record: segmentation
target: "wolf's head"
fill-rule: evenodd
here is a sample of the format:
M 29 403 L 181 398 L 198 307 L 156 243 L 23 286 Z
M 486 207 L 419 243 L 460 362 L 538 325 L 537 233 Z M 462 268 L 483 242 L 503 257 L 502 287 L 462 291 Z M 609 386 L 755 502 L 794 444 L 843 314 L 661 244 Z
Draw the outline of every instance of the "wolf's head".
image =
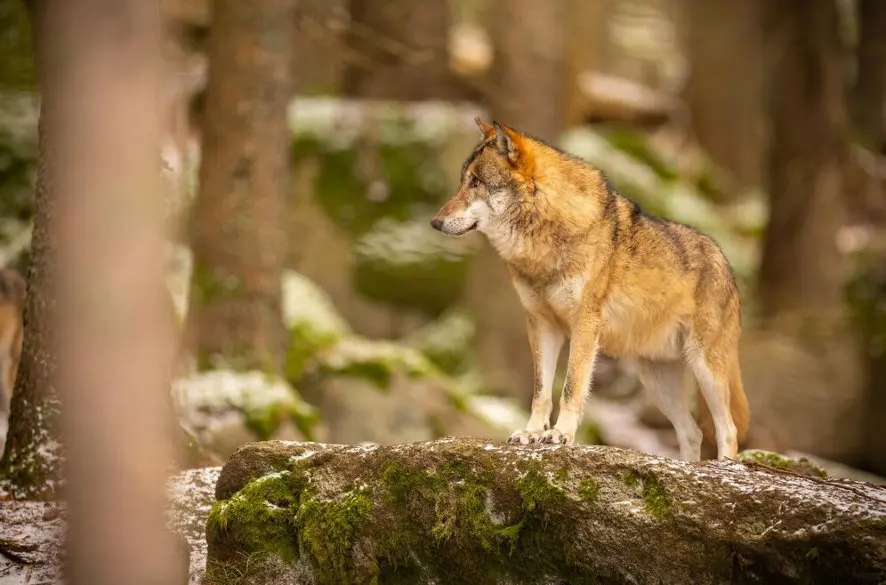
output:
M 482 141 L 465 161 L 462 167 L 460 185 L 453 197 L 443 205 L 431 222 L 432 227 L 447 235 L 460 236 L 475 230 L 485 231 L 519 201 L 526 200 L 525 195 L 531 194 L 534 188 L 533 161 L 529 138 L 503 124 L 496 122 L 489 124 L 477 117 L 476 122 L 482 134 Z

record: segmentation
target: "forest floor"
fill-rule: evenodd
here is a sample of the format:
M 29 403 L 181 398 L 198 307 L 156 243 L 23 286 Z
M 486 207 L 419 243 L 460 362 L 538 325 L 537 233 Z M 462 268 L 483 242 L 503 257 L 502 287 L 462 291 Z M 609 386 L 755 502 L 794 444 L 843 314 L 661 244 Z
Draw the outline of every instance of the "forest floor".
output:
M 0 585 L 46 585 L 62 583 L 61 574 L 65 520 L 64 504 L 56 502 L 0 501 Z M 215 486 L 221 467 L 211 467 L 187 470 L 171 478 L 168 485 L 170 501 L 169 526 L 186 538 L 190 548 L 190 585 L 198 585 L 201 581 L 206 559 L 206 543 L 204 531 L 207 516 L 214 500 Z

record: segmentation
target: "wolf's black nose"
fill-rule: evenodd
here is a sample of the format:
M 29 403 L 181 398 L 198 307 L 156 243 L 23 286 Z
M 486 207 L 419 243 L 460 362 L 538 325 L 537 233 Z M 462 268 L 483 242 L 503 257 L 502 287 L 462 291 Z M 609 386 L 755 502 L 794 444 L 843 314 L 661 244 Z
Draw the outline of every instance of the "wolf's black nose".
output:
M 442 227 L 443 223 L 443 221 L 437 218 L 434 218 L 430 223 L 433 228 L 439 231 Z

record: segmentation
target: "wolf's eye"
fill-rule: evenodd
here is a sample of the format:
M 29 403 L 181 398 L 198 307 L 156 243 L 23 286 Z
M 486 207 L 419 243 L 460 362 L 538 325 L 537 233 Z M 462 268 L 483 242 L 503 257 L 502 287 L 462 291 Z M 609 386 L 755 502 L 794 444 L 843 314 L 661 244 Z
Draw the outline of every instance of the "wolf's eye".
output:
M 475 188 L 479 187 L 481 183 L 479 179 L 475 176 L 472 176 L 469 184 L 471 188 Z

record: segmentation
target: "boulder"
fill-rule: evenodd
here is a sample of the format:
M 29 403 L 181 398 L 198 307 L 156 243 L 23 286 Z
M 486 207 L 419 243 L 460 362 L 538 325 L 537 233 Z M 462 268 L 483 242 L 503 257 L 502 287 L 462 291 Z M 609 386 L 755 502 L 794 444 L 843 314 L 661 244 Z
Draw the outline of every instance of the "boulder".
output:
M 573 584 L 582 583 L 681 585 L 688 583 L 882 583 L 886 575 L 886 488 L 849 480 L 822 479 L 759 463 L 723 460 L 691 463 L 608 447 L 556 446 L 511 446 L 468 439 L 443 439 L 431 442 L 386 446 L 269 442 L 243 446 L 222 469 L 206 530 L 208 545 L 206 585 L 227 585 L 232 574 L 252 584 L 396 583 Z
M 302 400 L 297 393 L 286 381 L 258 371 L 206 370 L 175 379 L 172 388 L 174 404 L 182 426 L 195 437 L 199 445 L 225 459 L 243 444 L 275 437 L 296 440 L 313 438 L 317 421 L 316 409 Z

